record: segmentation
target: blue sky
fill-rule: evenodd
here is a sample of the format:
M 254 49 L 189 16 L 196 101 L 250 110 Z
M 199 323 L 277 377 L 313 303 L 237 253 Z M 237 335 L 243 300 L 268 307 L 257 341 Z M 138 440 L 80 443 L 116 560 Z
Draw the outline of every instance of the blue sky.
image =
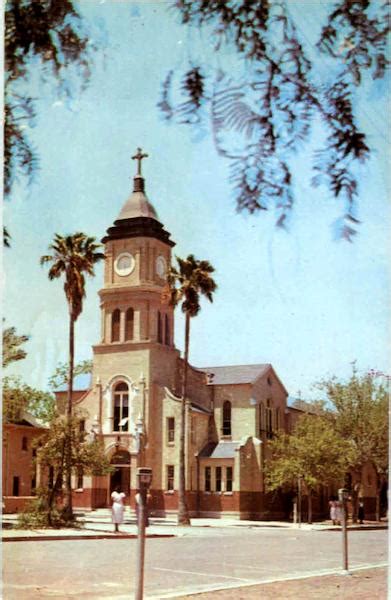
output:
M 50 81 L 42 83 L 37 74 L 26 87 L 37 100 L 37 119 L 30 135 L 40 157 L 40 171 L 31 187 L 21 181 L 5 206 L 4 219 L 12 235 L 12 248 L 4 252 L 4 284 L 3 312 L 7 325 L 15 325 L 18 332 L 30 335 L 27 359 L 8 367 L 7 373 L 20 374 L 28 384 L 44 388 L 57 363 L 67 360 L 68 320 L 62 282 L 50 282 L 39 262 L 55 233 L 66 234 L 80 230 L 101 239 L 120 211 L 131 190 L 135 166 L 130 159 L 139 145 L 150 155 L 143 165 L 147 194 L 177 245 L 173 251 L 181 257 L 191 253 L 214 264 L 218 290 L 213 304 L 204 303 L 200 315 L 192 321 L 191 362 L 196 366 L 271 362 L 292 396 L 301 390 L 303 397 L 313 397 L 312 383 L 329 376 L 347 377 L 354 359 L 362 372 L 373 367 L 389 372 L 390 295 L 389 240 L 390 217 L 387 166 L 390 130 L 386 118 L 388 102 L 385 82 L 365 86 L 357 96 L 359 119 L 368 134 L 373 156 L 360 170 L 359 219 L 363 222 L 353 244 L 335 240 L 333 224 L 342 212 L 341 206 L 324 190 L 311 188 L 311 145 L 293 160 L 296 204 L 288 232 L 275 229 L 273 211 L 257 215 L 237 214 L 228 179 L 228 166 L 216 153 L 209 134 L 197 141 L 185 127 L 166 125 L 157 109 L 161 83 L 169 69 L 184 67 L 196 54 L 214 62 L 209 35 L 185 30 L 163 2 L 120 2 L 91 0 L 80 5 L 92 33 L 105 48 L 96 56 L 89 88 L 68 99 L 55 92 Z M 95 279 L 88 281 L 84 310 L 76 325 L 76 359 L 91 358 L 91 346 L 99 340 L 100 317 L 97 293 L 103 282 L 102 266 L 97 268 Z M 327 2 L 300 2 L 291 0 L 288 5 L 298 20 L 304 44 L 313 45 Z M 183 320 L 179 313 L 176 320 L 176 346 L 183 349 Z M 327 61 L 318 62 L 319 76 L 327 76 Z M 218 58 L 234 66 L 233 55 Z M 315 128 L 312 142 L 316 143 L 320 128 Z

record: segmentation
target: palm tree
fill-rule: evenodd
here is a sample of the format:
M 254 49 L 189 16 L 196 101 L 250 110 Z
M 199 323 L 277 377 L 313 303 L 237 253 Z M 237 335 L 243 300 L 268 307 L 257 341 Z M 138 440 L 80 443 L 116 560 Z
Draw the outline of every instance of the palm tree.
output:
M 199 261 L 192 254 L 185 259 L 181 259 L 177 256 L 178 270 L 172 266 L 167 279 L 170 290 L 170 302 L 174 307 L 181 303 L 181 308 L 185 315 L 185 344 L 181 398 L 182 400 L 181 410 L 180 433 L 179 480 L 178 525 L 191 525 L 186 501 L 185 470 L 185 431 L 187 402 L 186 398 L 190 331 L 190 319 L 198 314 L 201 308 L 200 303 L 200 294 L 205 295 L 209 301 L 213 301 L 212 295 L 218 286 L 210 275 L 215 270 L 208 261 Z
M 63 514 L 65 520 L 73 520 L 71 477 L 71 455 L 72 449 L 71 428 L 74 358 L 74 329 L 75 323 L 82 311 L 82 306 L 85 295 L 85 283 L 84 272 L 93 277 L 95 264 L 104 258 L 104 254 L 99 251 L 101 245 L 96 243 L 94 237 L 89 237 L 81 231 L 72 235 L 64 236 L 55 233 L 54 240 L 48 248 L 53 254 L 41 256 L 40 265 L 51 264 L 48 274 L 49 280 L 65 277 L 64 289 L 69 311 L 69 358 L 67 404 L 66 414 L 68 426 L 68 433 L 66 437 L 64 457 L 65 473 L 65 492 Z

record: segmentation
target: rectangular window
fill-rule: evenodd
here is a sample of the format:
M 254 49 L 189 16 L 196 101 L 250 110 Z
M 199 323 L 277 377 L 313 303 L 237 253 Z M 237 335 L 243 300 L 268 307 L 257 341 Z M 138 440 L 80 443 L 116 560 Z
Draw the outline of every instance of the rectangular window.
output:
M 36 476 L 34 475 L 31 480 L 31 495 L 35 495 L 36 491 Z
M 83 470 L 82 468 L 78 468 L 77 473 L 77 489 L 82 489 L 83 487 Z
M 22 437 L 22 449 L 23 451 L 27 451 L 28 449 L 28 442 L 27 437 L 23 436 L 25 437 Z
M 168 417 L 167 420 L 167 442 L 171 444 L 175 442 L 175 418 L 173 417 Z
M 205 491 L 211 492 L 211 467 L 207 466 L 209 467 L 205 467 Z
M 19 496 L 19 476 L 14 476 L 13 479 L 13 490 L 12 495 L 15 496 Z
M 174 473 L 175 473 L 173 465 L 167 465 L 167 490 L 169 491 L 173 491 L 174 489 Z
M 216 492 L 221 492 L 222 488 L 222 468 L 220 467 L 216 467 L 215 472 L 215 488 Z
M 226 491 L 228 492 L 232 492 L 233 486 L 233 471 L 232 467 L 226 467 Z

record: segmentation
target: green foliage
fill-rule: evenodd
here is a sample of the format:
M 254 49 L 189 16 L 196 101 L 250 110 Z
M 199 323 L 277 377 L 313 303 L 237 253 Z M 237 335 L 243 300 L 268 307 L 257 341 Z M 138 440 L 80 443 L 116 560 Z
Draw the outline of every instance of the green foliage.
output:
M 18 515 L 17 529 L 36 529 L 50 528 L 77 527 L 76 521 L 72 522 L 64 518 L 61 512 L 57 507 L 49 505 L 50 497 L 50 489 L 42 487 L 36 490 L 36 497 L 28 504 L 23 512 Z
M 51 264 L 48 274 L 49 279 L 52 280 L 64 276 L 65 280 L 64 289 L 69 308 L 70 314 L 75 321 L 82 312 L 82 305 L 85 294 L 85 281 L 84 272 L 93 277 L 94 273 L 94 265 L 99 261 L 104 259 L 104 254 L 99 251 L 101 245 L 96 243 L 94 237 L 90 237 L 81 231 L 71 235 L 63 236 L 55 234 L 54 241 L 49 247 L 53 254 L 42 256 L 40 260 L 41 265 Z
M 340 435 L 352 442 L 356 457 L 354 467 L 359 471 L 366 462 L 371 462 L 378 472 L 384 474 L 388 471 L 388 437 L 389 433 L 388 418 L 388 393 L 383 385 L 375 382 L 369 373 L 364 375 L 359 375 L 354 365 L 352 374 L 349 380 L 345 382 L 341 382 L 334 378 L 320 382 L 317 386 L 325 392 L 333 409 L 329 416 L 332 426 Z
M 26 356 L 26 351 L 20 347 L 23 344 L 29 340 L 29 337 L 25 335 L 17 335 L 15 327 L 9 327 L 4 329 L 3 330 L 2 344 L 3 360 L 3 369 L 7 366 L 12 362 L 24 359 Z
M 357 116 L 357 86 L 371 74 L 373 79 L 384 78 L 388 67 L 387 44 L 390 27 L 390 2 L 375 0 L 341 0 L 331 4 L 314 53 L 295 18 L 289 2 L 274 0 L 177 0 L 170 7 L 186 27 L 204 31 L 211 44 L 198 58 L 195 51 L 187 63 L 169 71 L 163 83 L 159 107 L 168 122 L 187 126 L 203 133 L 209 129 L 218 154 L 228 161 L 232 186 L 238 210 L 252 213 L 272 209 L 277 210 L 277 225 L 284 228 L 294 205 L 294 173 L 291 160 L 311 139 L 313 128 L 321 119 L 323 126 L 323 139 L 314 152 L 312 186 L 325 185 L 345 207 L 339 224 L 340 235 L 350 240 L 356 231 L 355 203 L 358 197 L 357 164 L 368 159 L 371 151 Z M 316 2 L 302 2 L 307 21 L 320 20 Z M 327 75 L 323 76 L 325 59 L 328 67 Z
M 73 65 L 84 83 L 88 81 L 90 72 L 91 51 L 95 49 L 87 32 L 83 28 L 83 24 L 72 0 L 8 0 L 5 4 L 5 27 L 4 40 L 5 74 L 4 169 L 4 190 L 6 195 L 10 193 L 14 181 L 20 175 L 32 177 L 38 166 L 37 156 L 27 135 L 28 127 L 32 125 L 35 115 L 34 99 L 22 92 L 19 83 L 27 81 L 33 73 L 40 71 L 44 79 L 50 79 L 61 86 L 69 96 L 71 88 L 69 81 L 65 83 L 65 75 Z
M 102 442 L 98 439 L 93 438 L 82 427 L 85 415 L 79 413 L 72 416 L 70 421 L 63 415 L 56 415 L 50 425 L 50 429 L 43 442 L 39 440 L 35 445 L 37 452 L 37 460 L 42 467 L 53 467 L 56 473 L 62 470 L 64 462 L 64 452 L 65 442 L 70 431 L 71 445 L 71 460 L 70 467 L 74 473 L 82 469 L 84 474 L 103 475 L 109 473 L 111 469 L 110 463 L 105 454 Z
M 55 400 L 52 394 L 35 389 L 24 383 L 18 377 L 12 376 L 8 376 L 3 379 L 3 399 L 2 412 L 4 422 L 17 422 L 21 419 L 23 411 L 27 411 L 40 420 L 44 422 L 49 422 L 54 415 L 55 407 Z
M 200 294 L 205 295 L 211 303 L 213 300 L 213 292 L 217 289 L 217 285 L 211 275 L 215 270 L 208 261 L 202 260 L 197 260 L 193 255 L 189 255 L 185 260 L 177 257 L 178 269 L 172 266 L 167 278 L 170 289 L 170 301 L 172 305 L 176 306 L 182 302 L 181 307 L 183 312 L 193 317 L 197 315 L 200 309 Z
M 54 374 L 50 377 L 49 382 L 49 387 L 54 390 L 58 388 L 62 385 L 68 383 L 69 369 L 69 363 L 59 363 L 56 368 Z M 92 360 L 85 360 L 80 362 L 74 366 L 73 373 L 74 377 L 81 374 L 86 374 L 92 372 Z
M 354 449 L 350 441 L 344 439 L 331 427 L 328 419 L 322 416 L 306 414 L 299 419 L 291 435 L 280 433 L 268 445 L 271 455 L 265 465 L 266 483 L 268 490 L 274 490 L 285 486 L 296 487 L 298 478 L 301 477 L 309 490 L 315 490 L 318 485 L 328 485 L 334 483 L 342 482 L 346 471 L 355 458 Z

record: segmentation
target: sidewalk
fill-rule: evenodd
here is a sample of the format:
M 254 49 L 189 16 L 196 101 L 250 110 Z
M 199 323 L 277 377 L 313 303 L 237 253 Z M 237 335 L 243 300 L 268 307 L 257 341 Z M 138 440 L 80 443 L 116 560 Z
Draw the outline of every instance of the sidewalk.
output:
M 92 539 L 103 539 L 123 537 L 130 538 L 137 536 L 137 525 L 135 519 L 132 515 L 126 515 L 124 524 L 120 528 L 120 534 L 114 533 L 109 508 L 88 512 L 76 512 L 77 516 L 78 527 L 65 529 L 42 529 L 28 530 L 16 529 L 17 515 L 13 514 L 2 515 L 2 541 L 15 541 L 75 539 L 85 538 Z M 146 530 L 147 537 L 163 537 L 198 536 L 207 533 L 210 528 L 282 528 L 306 531 L 317 530 L 331 530 L 340 531 L 341 527 L 332 525 L 330 521 L 319 522 L 312 524 L 302 523 L 300 527 L 290 522 L 274 521 L 255 521 L 231 519 L 205 519 L 201 518 L 191 519 L 191 527 L 177 526 L 175 516 L 164 518 L 150 518 L 150 525 Z M 385 521 L 379 523 L 375 522 L 367 522 L 362 525 L 348 525 L 348 530 L 387 529 L 388 525 Z
M 311 600 L 366 600 L 370 599 L 387 600 L 387 567 L 378 568 L 364 569 L 354 571 L 348 575 L 328 575 L 267 583 L 263 584 L 184 596 L 177 596 L 176 600 L 184 599 L 205 600 L 259 600 L 296 600 L 300 599 Z

